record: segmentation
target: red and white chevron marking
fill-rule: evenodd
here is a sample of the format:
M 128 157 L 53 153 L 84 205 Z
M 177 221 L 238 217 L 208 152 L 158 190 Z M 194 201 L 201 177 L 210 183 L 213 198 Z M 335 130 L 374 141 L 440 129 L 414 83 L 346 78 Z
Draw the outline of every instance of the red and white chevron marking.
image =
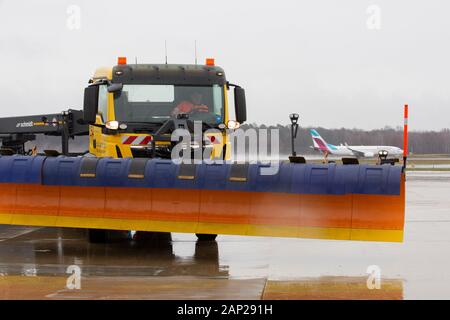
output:
M 152 136 L 123 136 L 121 140 L 123 145 L 147 145 L 151 144 L 152 140 Z
M 207 137 L 209 140 L 211 144 L 221 144 L 221 138 L 220 136 L 216 136 L 212 135 L 213 136 L 207 136 Z

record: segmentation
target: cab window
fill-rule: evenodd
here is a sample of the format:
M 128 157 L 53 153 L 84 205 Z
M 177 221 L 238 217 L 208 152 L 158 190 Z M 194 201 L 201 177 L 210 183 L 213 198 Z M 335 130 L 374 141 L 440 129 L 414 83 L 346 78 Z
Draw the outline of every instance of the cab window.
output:
M 108 102 L 108 95 L 107 86 L 105 85 L 100 85 L 99 89 L 98 112 L 104 122 L 106 122 L 107 118 Z

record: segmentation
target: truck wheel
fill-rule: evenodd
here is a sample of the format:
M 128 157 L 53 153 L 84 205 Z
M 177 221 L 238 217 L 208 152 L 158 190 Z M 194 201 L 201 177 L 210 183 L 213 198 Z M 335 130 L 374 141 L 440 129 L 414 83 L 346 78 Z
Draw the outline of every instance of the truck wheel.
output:
M 172 241 L 171 233 L 161 232 L 138 231 L 137 231 L 134 235 L 133 240 L 138 241 L 146 241 L 155 243 L 156 242 L 166 242 L 168 243 Z
M 197 237 L 199 241 L 215 241 L 217 237 L 217 234 L 196 234 Z
M 106 243 L 107 241 L 107 230 L 95 229 L 88 229 L 88 238 L 90 243 Z

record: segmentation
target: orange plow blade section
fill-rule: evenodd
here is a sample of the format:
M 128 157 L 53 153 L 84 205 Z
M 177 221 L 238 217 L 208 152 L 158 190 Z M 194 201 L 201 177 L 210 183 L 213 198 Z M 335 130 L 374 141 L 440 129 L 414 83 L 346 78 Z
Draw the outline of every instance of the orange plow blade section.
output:
M 352 165 L 348 166 L 280 163 L 279 171 L 274 175 L 266 176 L 262 174 L 263 164 L 215 164 L 175 165 L 169 160 L 70 158 L 20 157 L 0 157 L 0 224 L 103 229 L 194 233 L 327 239 L 401 242 L 403 237 L 405 206 L 405 179 L 400 167 Z

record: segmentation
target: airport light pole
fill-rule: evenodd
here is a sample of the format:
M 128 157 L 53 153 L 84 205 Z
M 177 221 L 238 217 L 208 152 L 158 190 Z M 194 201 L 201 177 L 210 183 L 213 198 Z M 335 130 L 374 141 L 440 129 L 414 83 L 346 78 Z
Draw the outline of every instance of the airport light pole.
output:
M 299 126 L 298 124 L 299 116 L 298 114 L 292 114 L 290 115 L 291 125 L 291 140 L 292 156 L 295 157 L 297 156 L 295 149 L 295 140 L 298 134 L 298 130 Z
M 290 162 L 293 163 L 301 164 L 302 163 L 306 163 L 306 162 L 305 158 L 301 156 L 297 156 L 297 154 L 295 150 L 295 139 L 297 138 L 299 125 L 298 123 L 299 119 L 299 115 L 297 114 L 292 114 L 290 115 L 291 125 L 291 142 L 292 154 L 289 158 Z

